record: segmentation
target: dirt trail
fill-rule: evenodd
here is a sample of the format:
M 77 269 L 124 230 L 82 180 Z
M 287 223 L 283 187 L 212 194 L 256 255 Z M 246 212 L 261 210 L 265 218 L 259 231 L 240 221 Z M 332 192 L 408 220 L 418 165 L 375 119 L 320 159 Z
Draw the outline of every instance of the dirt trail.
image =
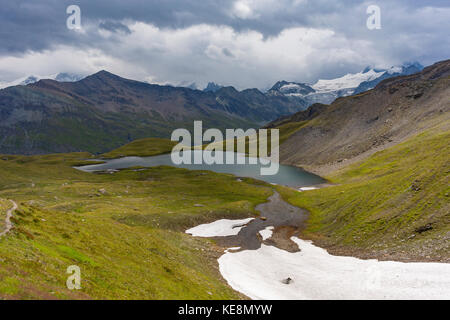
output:
M 7 211 L 5 221 L 5 230 L 1 232 L 0 233 L 0 237 L 4 236 L 5 235 L 12 229 L 13 225 L 10 219 L 11 219 L 13 213 L 18 207 L 16 203 L 12 200 L 8 200 L 13 204 L 13 207 L 8 210 Z
M 255 250 L 260 248 L 262 243 L 280 248 L 291 252 L 295 252 L 299 250 L 297 244 L 290 240 L 291 236 L 298 233 L 302 229 L 307 218 L 307 211 L 289 204 L 283 200 L 278 192 L 274 191 L 273 195 L 268 198 L 268 202 L 256 206 L 256 210 L 260 212 L 260 218 L 256 218 L 249 223 L 235 236 L 219 237 L 214 237 L 218 244 L 225 247 L 239 247 L 243 250 Z M 259 232 L 270 226 L 274 227 L 273 233 L 271 237 L 263 241 Z

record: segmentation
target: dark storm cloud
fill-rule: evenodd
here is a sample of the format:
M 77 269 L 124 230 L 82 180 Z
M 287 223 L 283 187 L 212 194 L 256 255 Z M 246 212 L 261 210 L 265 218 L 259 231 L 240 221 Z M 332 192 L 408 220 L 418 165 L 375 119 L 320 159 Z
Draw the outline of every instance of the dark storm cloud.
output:
M 106 22 L 102 22 L 99 24 L 99 28 L 102 29 L 113 32 L 117 33 L 118 32 L 122 32 L 128 34 L 132 33 L 131 32 L 129 28 L 125 25 L 119 22 L 115 21 L 104 21 Z
M 86 52 L 94 50 L 95 61 L 88 69 L 95 69 L 99 63 L 97 55 L 108 54 L 109 63 L 115 66 L 122 62 L 122 70 L 129 70 L 138 63 L 141 70 L 154 72 L 150 77 L 162 81 L 187 81 L 201 83 L 220 75 L 223 82 L 232 83 L 237 71 L 245 72 L 240 86 L 252 86 L 253 78 L 262 81 L 261 72 L 266 73 L 269 82 L 277 77 L 295 80 L 313 81 L 319 77 L 333 77 L 349 71 L 357 71 L 365 64 L 387 65 L 417 59 L 424 64 L 448 58 L 450 47 L 448 31 L 450 27 L 449 1 L 439 0 L 428 1 L 388 0 L 363 1 L 359 0 L 332 1 L 326 0 L 91 0 L 0 0 L 0 58 L 20 57 L 32 52 L 54 53 L 61 45 Z M 382 30 L 371 31 L 366 28 L 366 9 L 369 4 L 378 4 L 382 11 Z M 66 28 L 66 8 L 73 4 L 80 6 L 83 32 L 75 32 Z M 312 38 L 302 28 L 313 30 L 331 30 L 334 35 Z M 288 48 L 294 41 L 302 41 L 315 53 L 308 55 L 295 46 Z M 166 39 L 179 30 L 187 31 L 174 37 L 172 41 L 181 41 L 177 47 Z M 13 74 L 15 70 L 4 68 L 10 63 L 6 59 L 0 70 L 4 74 Z M 289 33 L 292 40 L 287 40 L 284 31 L 299 28 L 299 36 Z M 272 61 L 267 55 L 273 55 L 278 50 L 286 55 Z M 205 33 L 200 28 L 190 30 L 199 25 L 212 26 L 211 30 Z M 145 28 L 135 22 L 157 27 L 157 30 Z M 257 32 L 263 36 L 261 40 L 256 39 L 250 32 Z M 220 44 L 216 37 L 225 37 L 228 43 Z M 247 35 L 247 40 L 241 40 L 234 46 L 240 35 Z M 254 56 L 245 59 L 246 51 Z M 245 68 L 249 62 L 258 64 Z M 230 36 L 224 29 L 236 33 Z M 153 41 L 139 45 L 138 41 Z M 298 55 L 304 56 L 304 60 L 296 59 Z M 294 68 L 290 63 L 304 66 Z M 135 36 L 133 28 L 141 32 Z M 49 67 L 43 64 L 43 73 Z M 195 47 L 190 48 L 190 43 L 195 43 Z
M 225 48 L 223 48 L 222 51 L 223 54 L 228 57 L 233 57 L 233 55 L 229 49 Z
M 0 0 L 0 6 L 0 54 L 14 54 L 21 53 L 27 50 L 42 50 L 50 47 L 55 44 L 70 44 L 74 43 L 82 45 L 93 40 L 88 37 L 82 37 L 66 28 L 66 8 L 73 4 L 80 6 L 82 15 L 82 23 L 93 23 L 107 29 L 117 26 L 118 21 L 125 19 L 150 23 L 160 27 L 181 28 L 195 24 L 225 22 L 226 15 L 221 9 L 222 4 L 230 1 L 177 1 L 171 0 L 151 1 L 129 0 L 125 1 L 111 0 L 88 0 L 84 1 L 66 0 Z
M 0 49 L 2 54 L 22 52 L 26 50 L 41 50 L 49 47 L 54 44 L 79 42 L 83 40 L 93 41 L 88 37 L 81 38 L 65 28 L 67 6 L 74 4 L 79 5 L 82 11 L 82 21 L 86 23 L 96 23 L 105 28 L 126 31 L 125 26 L 115 29 L 120 21 L 125 19 L 153 24 L 159 27 L 184 28 L 197 24 L 227 25 L 238 31 L 250 29 L 260 31 L 266 36 L 272 36 L 287 28 L 300 26 L 319 27 L 327 27 L 337 31 L 351 33 L 361 31 L 357 28 L 349 28 L 355 23 L 361 24 L 365 18 L 364 12 L 355 18 L 355 9 L 360 6 L 359 11 L 364 10 L 363 1 L 357 0 L 336 1 L 322 0 L 282 0 L 271 2 L 263 0 L 246 2 L 255 7 L 254 17 L 245 18 L 233 12 L 233 5 L 239 1 L 231 0 L 152 0 L 148 1 L 136 0 L 68 0 L 14 0 L 2 0 L 0 14 L 0 38 L 2 45 Z M 394 2 L 400 7 L 405 14 L 410 10 L 421 7 L 432 6 L 449 6 L 448 1 L 372 1 L 382 6 Z M 398 30 L 389 30 L 394 33 Z

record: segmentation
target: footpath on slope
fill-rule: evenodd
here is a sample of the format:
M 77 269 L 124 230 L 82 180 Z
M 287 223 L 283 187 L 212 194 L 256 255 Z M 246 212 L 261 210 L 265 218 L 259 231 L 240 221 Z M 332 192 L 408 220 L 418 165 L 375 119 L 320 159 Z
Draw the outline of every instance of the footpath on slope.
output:
M 5 224 L 5 230 L 1 232 L 0 233 L 0 237 L 4 236 L 8 233 L 9 233 L 13 226 L 11 219 L 12 216 L 14 211 L 17 210 L 18 206 L 17 205 L 13 200 L 8 200 L 14 205 L 9 209 L 8 209 L 6 213 Z

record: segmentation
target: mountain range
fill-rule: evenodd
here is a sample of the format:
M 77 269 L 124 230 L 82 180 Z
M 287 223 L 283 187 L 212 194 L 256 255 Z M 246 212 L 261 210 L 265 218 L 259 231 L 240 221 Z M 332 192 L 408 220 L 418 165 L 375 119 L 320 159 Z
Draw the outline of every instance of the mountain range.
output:
M 361 93 L 374 88 L 377 84 L 386 79 L 404 75 L 408 75 L 419 72 L 424 68 L 421 64 L 416 62 L 412 63 L 406 63 L 401 66 L 396 67 L 392 67 L 388 69 L 376 69 L 367 67 L 361 72 L 354 74 L 350 73 L 336 79 L 320 80 L 313 84 L 282 81 L 277 82 L 272 88 L 268 90 L 267 94 L 275 96 L 285 96 L 296 101 L 305 108 L 315 103 L 329 104 L 339 97 L 348 96 Z
M 205 92 L 188 88 L 156 85 L 125 79 L 104 70 L 78 81 L 72 82 L 60 82 L 56 80 L 45 79 L 26 85 L 19 85 L 0 90 L 0 153 L 32 154 L 77 151 L 87 151 L 95 153 L 108 151 L 133 140 L 146 137 L 158 137 L 169 138 L 172 131 L 177 128 L 191 128 L 194 120 L 202 120 L 205 127 L 224 128 L 256 128 L 281 116 L 292 114 L 301 109 L 297 102 L 283 96 L 269 96 L 256 89 L 250 89 L 239 91 L 232 87 L 223 87 L 214 92 Z
M 74 82 L 83 79 L 83 76 L 72 73 L 63 72 L 59 73 L 45 76 L 41 76 L 33 75 L 27 76 L 8 82 L 0 82 L 0 89 L 1 89 L 13 86 L 22 85 L 26 85 L 31 84 L 43 79 L 51 79 L 60 82 Z
M 113 149 L 132 140 L 149 137 L 169 138 L 172 131 L 178 127 L 190 129 L 194 120 L 202 120 L 205 127 L 224 128 L 256 128 L 275 120 L 284 121 L 297 112 L 304 110 L 314 103 L 328 104 L 340 97 L 365 92 L 386 79 L 410 74 L 423 69 L 420 64 L 414 63 L 383 70 L 368 68 L 359 73 L 346 75 L 337 79 L 316 81 L 313 85 L 283 81 L 279 81 L 265 93 L 257 89 L 248 89 L 240 91 L 230 86 L 224 87 L 212 82 L 202 91 L 193 88 L 156 85 L 122 78 L 106 71 L 102 71 L 84 78 L 75 74 L 61 73 L 44 78 L 32 76 L 14 81 L 14 85 L 0 91 L 0 153 L 38 154 L 44 153 L 80 151 L 100 153 Z M 316 107 L 308 111 L 316 111 Z

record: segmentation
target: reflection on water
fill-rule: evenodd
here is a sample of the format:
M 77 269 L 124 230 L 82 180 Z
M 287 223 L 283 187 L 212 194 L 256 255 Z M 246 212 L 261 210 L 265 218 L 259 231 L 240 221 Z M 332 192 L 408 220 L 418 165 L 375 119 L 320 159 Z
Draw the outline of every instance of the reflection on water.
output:
M 193 170 L 208 170 L 221 173 L 227 173 L 242 177 L 250 177 L 271 183 L 295 187 L 301 187 L 314 185 L 323 183 L 326 181 L 318 176 L 299 168 L 284 165 L 280 165 L 277 175 L 261 175 L 260 171 L 261 167 L 268 167 L 267 160 L 258 159 L 257 164 L 249 164 L 249 158 L 235 152 L 234 157 L 236 163 L 238 159 L 246 158 L 246 164 L 215 164 L 210 165 L 206 164 L 183 164 L 177 165 L 173 164 L 170 154 L 161 155 L 149 157 L 126 157 L 117 159 L 107 160 L 103 164 L 99 164 L 77 167 L 77 169 L 88 172 L 101 171 L 112 169 L 121 169 L 138 166 L 145 167 L 152 167 L 165 165 Z M 225 156 L 233 153 L 227 152 L 218 152 L 222 156 L 225 162 Z M 184 151 L 191 153 L 191 159 L 193 159 L 193 154 L 203 151 Z

